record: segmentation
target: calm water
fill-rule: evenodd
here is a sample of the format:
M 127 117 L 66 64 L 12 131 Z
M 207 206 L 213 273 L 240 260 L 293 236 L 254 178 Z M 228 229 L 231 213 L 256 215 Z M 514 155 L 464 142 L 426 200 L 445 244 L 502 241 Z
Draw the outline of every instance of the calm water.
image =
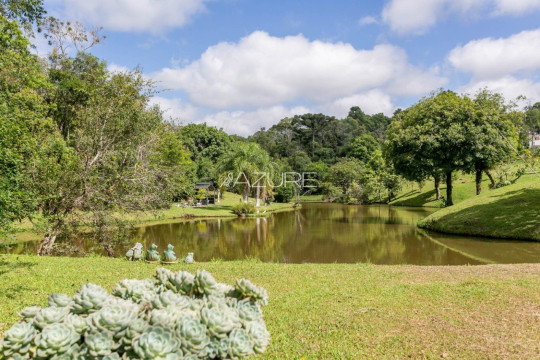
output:
M 350 206 L 335 204 L 305 204 L 299 210 L 274 214 L 267 218 L 204 219 L 141 227 L 134 231 L 131 242 L 142 242 L 147 248 L 154 242 L 162 252 L 169 243 L 173 244 L 177 255 L 182 257 L 189 252 L 194 252 L 196 261 L 208 261 L 214 259 L 232 260 L 253 257 L 266 262 L 309 263 L 347 263 L 368 262 L 379 264 L 456 265 L 465 264 L 540 262 L 540 243 L 528 242 L 485 240 L 456 236 L 443 235 L 418 229 L 414 226 L 419 219 L 428 215 L 432 211 L 424 209 L 381 206 Z M 117 249 L 119 256 L 127 251 L 125 246 Z M 17 248 L 13 252 L 22 252 L 24 248 Z M 33 248 L 32 244 L 26 244 L 27 249 Z

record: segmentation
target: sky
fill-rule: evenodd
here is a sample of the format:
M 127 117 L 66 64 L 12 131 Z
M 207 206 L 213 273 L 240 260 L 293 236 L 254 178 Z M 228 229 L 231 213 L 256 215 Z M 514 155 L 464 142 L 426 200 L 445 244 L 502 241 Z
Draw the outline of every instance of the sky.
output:
M 478 89 L 485 88 L 502 93 L 510 101 L 523 94 L 529 103 L 540 101 L 540 0 L 337 0 L 331 1 L 299 0 L 44 0 L 49 14 L 65 20 L 78 20 L 89 28 L 101 26 L 105 41 L 91 49 L 92 53 L 106 61 L 111 72 L 141 69 L 145 76 L 155 81 L 159 92 L 151 101 L 162 108 L 166 117 L 181 123 L 206 123 L 237 135 L 248 136 L 263 127 L 268 128 L 286 117 L 310 112 L 345 117 L 352 106 L 358 106 L 367 114 L 384 113 L 389 116 L 398 108 L 406 108 L 433 91 L 442 88 L 473 95 Z M 42 40 L 37 46 L 39 55 L 46 55 L 49 50 Z

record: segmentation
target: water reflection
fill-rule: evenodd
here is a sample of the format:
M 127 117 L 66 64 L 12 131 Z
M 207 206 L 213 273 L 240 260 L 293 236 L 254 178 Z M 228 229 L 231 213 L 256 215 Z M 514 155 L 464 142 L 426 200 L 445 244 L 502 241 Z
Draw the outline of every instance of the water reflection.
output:
M 156 242 L 161 251 L 170 243 L 174 245 L 177 255 L 182 256 L 193 251 L 197 261 L 208 261 L 214 259 L 233 260 L 254 257 L 266 262 L 311 263 L 346 263 L 369 262 L 377 264 L 449 265 L 516 262 L 540 262 L 540 243 L 483 240 L 430 233 L 417 229 L 415 225 L 419 219 L 428 215 L 431 210 L 424 209 L 381 206 L 347 206 L 336 204 L 306 204 L 299 210 L 274 214 L 268 218 L 204 219 L 141 227 L 134 231 L 131 242 L 142 242 L 147 247 Z M 127 249 L 120 247 L 117 252 L 122 255 Z

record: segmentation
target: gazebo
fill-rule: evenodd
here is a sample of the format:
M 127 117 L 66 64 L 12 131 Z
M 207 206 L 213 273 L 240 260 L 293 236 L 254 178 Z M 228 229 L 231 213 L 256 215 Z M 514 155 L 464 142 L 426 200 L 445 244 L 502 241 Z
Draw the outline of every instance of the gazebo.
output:
M 201 204 L 203 205 L 214 204 L 216 203 L 216 196 L 217 198 L 217 202 L 219 202 L 219 190 L 216 190 L 216 188 L 212 182 L 197 182 L 195 185 L 195 189 L 197 193 L 200 189 L 202 189 L 206 190 L 206 198 L 201 200 Z

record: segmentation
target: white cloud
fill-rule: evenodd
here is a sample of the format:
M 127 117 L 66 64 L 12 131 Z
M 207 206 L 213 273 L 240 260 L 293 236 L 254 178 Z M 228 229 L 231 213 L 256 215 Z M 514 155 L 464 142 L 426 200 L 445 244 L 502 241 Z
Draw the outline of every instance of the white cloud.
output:
M 111 30 L 131 32 L 141 32 L 160 33 L 166 30 L 183 26 L 187 24 L 193 16 L 206 10 L 205 3 L 209 0 L 46 0 L 46 5 L 52 5 L 56 8 L 60 7 L 59 12 L 69 19 L 82 19 L 85 23 L 97 26 L 103 26 L 107 30 Z
M 364 16 L 359 20 L 359 24 L 361 25 L 365 25 L 378 24 L 378 20 L 375 17 L 371 16 Z
M 158 105 L 163 112 L 166 119 L 170 119 L 175 122 L 179 122 L 184 124 L 189 123 L 196 122 L 204 116 L 201 111 L 201 110 L 197 108 L 190 104 L 183 102 L 179 99 L 173 97 L 172 99 L 158 96 L 153 96 L 150 101 L 150 105 Z
M 495 13 L 497 15 L 520 15 L 532 11 L 540 9 L 540 1 L 536 0 L 496 0 Z
M 125 73 L 130 71 L 130 69 L 125 66 L 119 65 L 112 63 L 107 65 L 107 70 L 112 73 Z
M 370 50 L 357 50 L 352 45 L 340 42 L 336 43 L 317 41 L 310 41 L 301 35 L 280 38 L 271 36 L 264 32 L 255 32 L 235 43 L 222 43 L 209 47 L 199 59 L 183 67 L 165 68 L 151 76 L 166 88 L 185 91 L 193 103 L 198 106 L 227 110 L 241 108 L 267 107 L 304 101 L 317 104 L 328 103 L 344 97 L 377 89 L 390 92 L 397 91 L 402 95 L 416 96 L 424 94 L 443 85 L 446 80 L 433 71 L 424 72 L 409 63 L 405 51 L 398 47 L 385 44 L 376 46 Z M 414 86 L 407 86 L 397 89 L 393 85 L 401 79 L 409 79 L 412 73 L 416 79 Z
M 490 80 L 474 81 L 458 89 L 459 92 L 466 93 L 473 95 L 479 90 L 485 88 L 500 93 L 508 100 L 515 100 L 518 96 L 523 95 L 535 102 L 540 100 L 540 83 L 535 83 L 529 79 L 520 79 L 510 76 L 506 76 L 501 78 Z
M 506 38 L 502 38 L 496 39 L 488 38 L 472 41 L 461 47 L 457 47 L 452 50 L 448 57 L 451 64 L 458 70 L 463 72 L 472 73 L 474 78 L 483 79 L 492 79 L 522 71 L 534 71 L 540 69 L 540 29 L 530 31 L 524 31 Z
M 540 10 L 540 1 L 536 0 L 392 0 L 383 7 L 382 16 L 383 22 L 390 26 L 391 30 L 397 33 L 404 34 L 422 34 L 446 17 L 458 15 L 467 17 L 471 17 L 479 16 L 484 14 L 488 16 L 521 15 L 533 11 Z
M 338 99 L 331 103 L 322 106 L 323 112 L 341 118 L 345 117 L 348 113 L 351 107 L 355 106 L 359 106 L 365 114 L 370 114 L 383 113 L 390 116 L 393 112 L 395 110 L 389 95 L 379 90 L 372 90 L 365 93 L 357 94 Z

